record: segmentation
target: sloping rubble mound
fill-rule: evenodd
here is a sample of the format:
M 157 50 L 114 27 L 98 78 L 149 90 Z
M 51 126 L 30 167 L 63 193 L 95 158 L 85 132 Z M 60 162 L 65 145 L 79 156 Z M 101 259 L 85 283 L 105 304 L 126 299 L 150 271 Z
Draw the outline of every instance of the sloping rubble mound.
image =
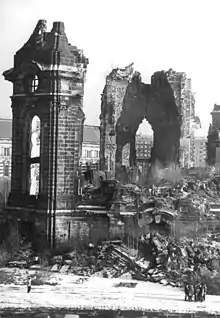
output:
M 49 259 L 49 264 L 46 268 L 53 272 L 59 272 L 65 274 L 70 273 L 85 277 L 92 276 L 98 276 L 108 278 L 125 278 L 155 282 L 159 282 L 164 285 L 168 285 L 182 287 L 185 282 L 195 283 L 199 280 L 203 280 L 208 284 L 209 293 L 220 294 L 220 268 L 219 264 L 220 254 L 220 234 L 213 233 L 201 238 L 196 242 L 187 238 L 176 239 L 162 235 L 158 233 L 142 235 L 138 243 L 138 251 L 130 250 L 122 241 L 107 241 L 98 246 L 89 245 L 87 250 L 84 253 L 76 251 L 62 255 L 56 255 Z M 20 251 L 18 260 L 9 261 L 9 265 L 16 267 L 28 268 L 32 270 L 46 269 L 41 263 L 41 259 L 35 256 L 31 258 L 29 253 Z
M 90 245 L 84 252 L 76 250 L 70 253 L 63 253 L 59 255 L 45 257 L 44 262 L 38 254 L 33 254 L 31 246 L 26 247 L 10 257 L 8 266 L 34 269 L 49 268 L 52 272 L 71 273 L 83 276 L 120 277 L 125 277 L 156 282 L 166 285 L 183 286 L 184 282 L 204 279 L 209 287 L 219 281 L 219 286 L 213 293 L 220 294 L 220 268 L 219 264 L 220 254 L 220 235 L 215 226 L 207 227 L 204 234 L 198 231 L 198 235 L 196 241 L 188 237 L 187 228 L 188 223 L 195 220 L 196 224 L 208 226 L 208 221 L 213 220 L 216 225 L 217 214 L 220 207 L 219 199 L 220 183 L 220 177 L 211 175 L 204 180 L 188 175 L 176 184 L 170 184 L 162 180 L 159 184 L 146 188 L 131 184 L 121 186 L 115 183 L 106 183 L 106 189 L 92 192 L 94 204 L 101 194 L 101 198 L 111 202 L 114 196 L 116 204 L 120 204 L 120 212 L 136 213 L 139 222 L 142 216 L 143 222 L 150 224 L 160 214 L 163 221 L 172 227 L 173 221 L 179 221 L 180 232 L 185 234 L 174 237 L 170 234 L 149 233 L 136 238 L 136 250 L 131 250 L 121 241 L 107 241 L 98 246 Z
M 137 212 L 144 213 L 149 211 L 149 207 L 155 210 L 163 210 L 171 212 L 175 218 L 178 214 L 178 219 L 183 221 L 192 220 L 214 220 L 216 215 L 211 208 L 216 208 L 220 207 L 219 193 L 220 191 L 220 178 L 217 176 L 211 176 L 204 180 L 200 180 L 194 176 L 186 176 L 178 183 L 174 184 L 161 180 L 159 184 L 150 186 L 147 188 L 142 187 L 132 184 L 122 185 L 118 191 L 117 200 L 117 204 L 120 204 L 120 212 Z

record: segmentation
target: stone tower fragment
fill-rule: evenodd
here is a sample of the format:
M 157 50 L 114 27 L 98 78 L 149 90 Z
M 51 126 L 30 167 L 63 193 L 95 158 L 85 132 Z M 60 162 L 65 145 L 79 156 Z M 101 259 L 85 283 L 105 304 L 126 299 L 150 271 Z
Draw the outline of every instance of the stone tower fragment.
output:
M 81 151 L 84 117 L 83 106 L 84 82 L 88 60 L 78 48 L 69 44 L 63 22 L 54 22 L 51 32 L 46 32 L 46 20 L 40 20 L 29 39 L 22 48 L 17 51 L 14 57 L 14 64 L 13 68 L 3 73 L 5 79 L 13 83 L 13 95 L 11 96 L 13 117 L 12 146 L 12 170 L 11 191 L 8 203 L 8 215 L 16 216 L 30 220 L 34 220 L 41 225 L 48 237 L 48 241 L 54 240 L 60 229 L 65 230 L 61 225 L 64 217 L 69 218 L 74 208 L 77 183 L 76 179 Z

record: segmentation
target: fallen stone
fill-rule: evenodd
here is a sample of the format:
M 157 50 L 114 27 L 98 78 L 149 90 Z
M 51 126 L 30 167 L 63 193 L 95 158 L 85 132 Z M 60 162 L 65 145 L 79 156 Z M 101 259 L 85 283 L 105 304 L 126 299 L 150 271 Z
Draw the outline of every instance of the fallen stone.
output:
M 70 259 L 71 260 L 76 258 L 76 253 L 77 252 L 73 251 L 69 253 L 64 256 L 69 260 Z
M 59 271 L 61 273 L 67 273 L 70 267 L 70 265 L 63 265 Z
M 85 277 L 82 278 L 82 277 L 78 279 L 78 281 L 77 279 L 75 283 L 78 284 L 83 284 L 83 283 L 88 281 L 90 279 Z
M 139 266 L 137 267 L 139 267 L 144 270 L 147 270 L 150 266 L 150 262 L 145 260 L 138 260 L 140 261 L 136 261 L 135 264 Z
M 33 261 L 35 262 L 39 262 L 39 256 L 35 256 L 34 258 L 33 256 Z
M 129 282 L 121 282 L 117 284 L 116 283 L 115 287 L 120 287 L 135 288 L 137 284 L 138 283 Z
M 166 279 L 162 279 L 160 282 L 161 284 L 165 286 L 168 285 L 168 281 Z
M 51 271 L 54 272 L 58 272 L 59 270 L 59 266 L 60 265 L 56 264 L 52 266 Z
M 37 264 L 35 265 L 33 265 L 29 267 L 29 269 L 34 270 L 38 270 L 42 269 L 41 265 Z
M 163 277 L 165 275 L 162 273 L 156 273 L 152 274 L 152 277 L 156 278 L 157 277 Z
M 63 258 L 62 255 L 57 255 L 59 256 L 54 256 L 51 260 L 52 264 L 61 264 L 63 262 Z
M 156 260 L 156 264 L 159 264 L 157 265 L 161 264 L 161 260 L 160 257 L 157 257 Z
M 23 268 L 23 267 L 27 266 L 27 261 L 10 261 L 9 264 L 10 267 L 16 267 Z
M 72 265 L 73 261 L 68 259 L 66 259 L 65 261 L 64 259 L 64 264 L 67 265 Z

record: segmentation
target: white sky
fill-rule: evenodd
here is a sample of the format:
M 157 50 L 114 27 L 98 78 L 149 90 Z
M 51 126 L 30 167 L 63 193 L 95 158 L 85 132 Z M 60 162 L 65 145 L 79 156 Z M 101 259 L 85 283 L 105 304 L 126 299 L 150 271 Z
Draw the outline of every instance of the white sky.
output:
M 85 89 L 84 108 L 87 124 L 99 125 L 100 103 L 100 98 L 105 82 L 105 77 L 110 71 L 112 67 L 123 67 L 134 61 L 136 70 L 141 72 L 143 81 L 149 83 L 151 75 L 156 71 L 172 68 L 176 71 L 184 71 L 192 80 L 192 87 L 196 94 L 196 112 L 200 117 L 204 130 L 207 130 L 211 118 L 210 113 L 215 103 L 220 103 L 220 43 L 219 39 L 220 29 L 219 19 L 220 13 L 220 0 L 186 0 L 91 0 L 0 0 L 0 73 L 13 66 L 13 55 L 28 39 L 35 27 L 39 19 L 47 19 L 48 30 L 51 29 L 53 21 L 64 21 L 67 36 L 70 43 L 82 49 L 90 61 Z M 12 93 L 12 84 L 7 82 L 0 76 L 1 105 L 0 117 L 11 117 L 10 101 L 9 97 Z

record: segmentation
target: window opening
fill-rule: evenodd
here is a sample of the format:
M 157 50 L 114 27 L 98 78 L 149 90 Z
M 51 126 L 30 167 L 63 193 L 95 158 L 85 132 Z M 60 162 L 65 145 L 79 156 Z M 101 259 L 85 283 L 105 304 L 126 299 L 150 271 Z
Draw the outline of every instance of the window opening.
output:
M 34 75 L 29 77 L 28 82 L 28 90 L 32 93 L 34 93 L 37 89 L 39 85 L 39 79 L 37 75 L 36 74 Z
M 3 174 L 5 177 L 9 177 L 9 164 L 10 163 L 6 162 L 5 161 L 3 170 Z
M 8 147 L 3 147 L 2 150 L 2 155 L 6 157 L 9 157 L 10 155 L 10 148 Z
M 39 193 L 40 173 L 40 119 L 38 116 L 34 116 L 31 123 L 31 134 L 30 143 L 29 164 L 29 194 L 32 195 L 36 195 L 36 197 Z

